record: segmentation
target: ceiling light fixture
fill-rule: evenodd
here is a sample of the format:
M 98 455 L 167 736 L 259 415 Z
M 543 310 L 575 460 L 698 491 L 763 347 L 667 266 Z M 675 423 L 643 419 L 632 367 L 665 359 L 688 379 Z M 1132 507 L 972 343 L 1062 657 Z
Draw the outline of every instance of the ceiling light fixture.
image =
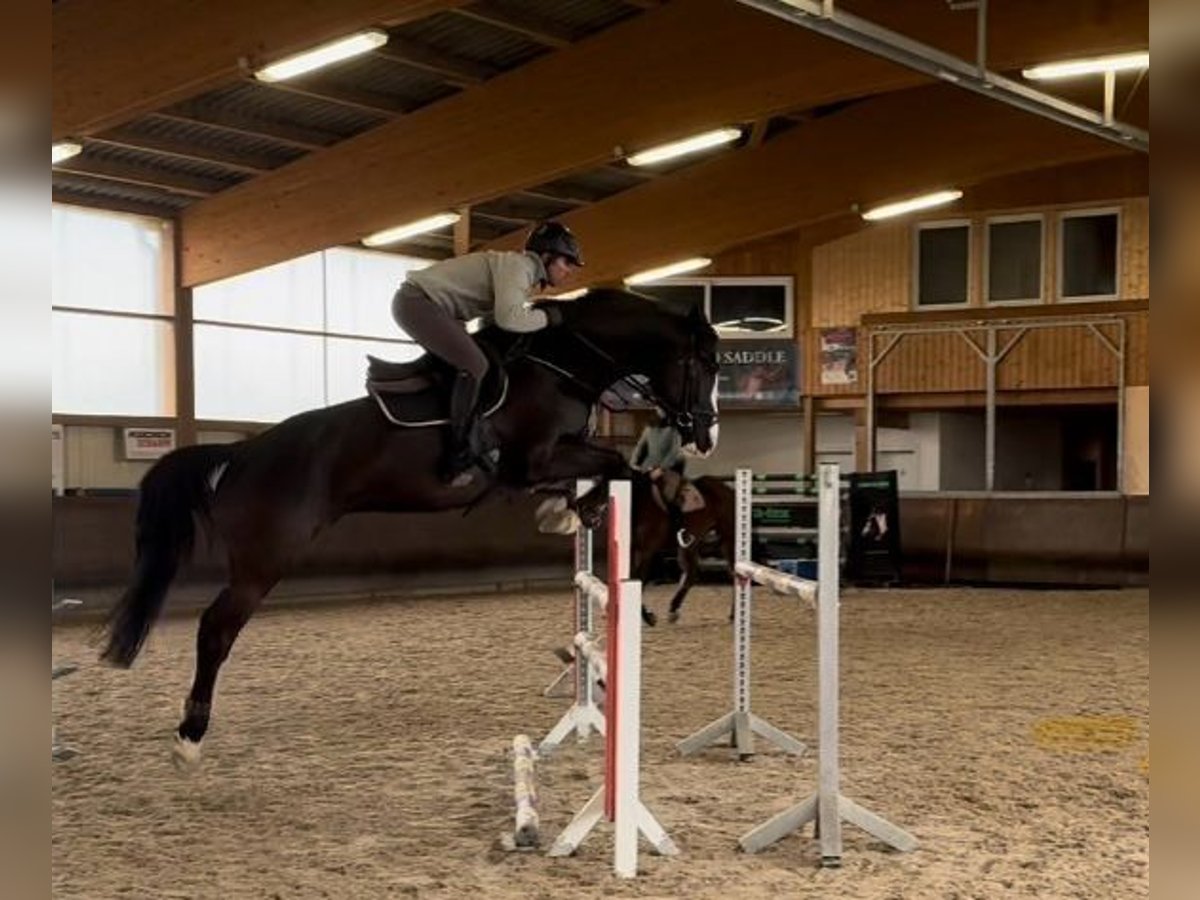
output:
M 81 153 L 83 148 L 80 143 L 72 141 L 63 141 L 52 144 L 52 165 L 56 165 Z
M 1022 75 L 1029 80 L 1054 80 L 1092 74 L 1102 74 L 1126 71 L 1145 70 L 1149 68 L 1149 52 L 1139 52 L 1094 58 L 1071 60 L 1034 66 L 1022 70 Z
M 899 216 L 912 212 L 937 207 L 951 203 L 961 198 L 964 193 L 960 190 L 953 189 L 940 191 L 872 208 L 861 214 L 863 219 L 869 221 L 876 221 Z
M 368 52 L 387 43 L 389 34 L 381 29 L 370 29 L 336 40 L 288 57 L 257 70 L 254 75 L 258 80 L 269 83 L 289 79 Z
M 376 247 L 394 244 L 407 238 L 426 233 L 454 224 L 461 219 L 461 214 L 454 212 L 446 212 L 380 231 L 367 236 L 362 239 L 362 245 L 369 247 Z
M 656 164 L 688 154 L 735 141 L 741 137 L 742 131 L 738 128 L 727 127 L 706 132 L 683 139 L 654 147 L 628 156 L 626 162 L 633 166 L 646 166 Z
M 634 286 L 654 282 L 700 269 L 706 267 L 712 263 L 711 258 L 699 257 L 687 259 L 652 269 L 633 274 L 624 279 L 624 283 L 629 286 Z

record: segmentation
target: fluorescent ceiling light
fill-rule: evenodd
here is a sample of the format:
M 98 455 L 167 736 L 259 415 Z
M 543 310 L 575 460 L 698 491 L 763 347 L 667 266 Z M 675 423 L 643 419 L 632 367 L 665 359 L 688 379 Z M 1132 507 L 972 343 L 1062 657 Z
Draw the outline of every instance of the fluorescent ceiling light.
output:
M 71 141 L 63 141 L 52 144 L 52 165 L 56 165 L 79 154 L 83 149 L 81 144 Z
M 677 157 L 734 141 L 741 137 L 742 131 L 737 128 L 720 128 L 677 141 L 657 146 L 628 156 L 626 161 L 632 166 L 643 166 L 656 164 Z
M 1027 68 L 1022 71 L 1023 77 L 1033 80 L 1052 80 L 1083 75 L 1149 69 L 1149 52 L 1139 52 L 1087 59 L 1070 60 Z
M 650 283 L 703 268 L 711 264 L 712 259 L 701 257 L 687 259 L 664 266 L 633 274 L 624 279 L 625 284 L 631 286 Z
M 377 232 L 362 238 L 363 245 L 370 247 L 384 246 L 398 242 L 410 237 L 436 230 L 460 221 L 461 215 L 455 212 L 447 212 L 428 217 L 423 219 Z
M 370 29 L 319 46 L 310 50 L 288 57 L 258 70 L 254 74 L 257 79 L 264 82 L 282 81 L 365 53 L 387 43 L 388 34 L 380 29 Z
M 584 296 L 588 293 L 589 288 L 580 288 L 559 294 L 549 295 L 548 299 L 559 301 L 565 301 L 578 299 Z
M 963 192 L 959 190 L 944 190 L 901 201 L 876 207 L 862 213 L 862 219 L 869 221 L 875 221 L 894 217 L 921 210 L 949 204 L 962 197 Z

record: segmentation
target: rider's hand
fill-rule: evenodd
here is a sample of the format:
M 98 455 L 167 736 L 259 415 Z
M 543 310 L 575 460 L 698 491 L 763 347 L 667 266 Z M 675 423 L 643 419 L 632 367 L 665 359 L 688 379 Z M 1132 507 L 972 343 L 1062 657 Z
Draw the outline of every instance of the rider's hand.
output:
M 563 312 L 559 303 L 553 302 L 544 302 L 537 304 L 537 308 L 541 310 L 547 317 L 547 327 L 554 327 L 562 324 L 563 320 Z

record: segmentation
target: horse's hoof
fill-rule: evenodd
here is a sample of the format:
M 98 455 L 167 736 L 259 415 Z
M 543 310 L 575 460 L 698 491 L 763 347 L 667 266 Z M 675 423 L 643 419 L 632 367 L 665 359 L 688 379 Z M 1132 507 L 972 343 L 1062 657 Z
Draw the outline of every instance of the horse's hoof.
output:
M 646 626 L 653 627 L 657 625 L 657 616 L 651 611 L 647 610 L 643 610 L 643 621 Z
M 177 770 L 183 772 L 193 772 L 199 767 L 201 760 L 201 743 L 193 741 L 176 734 L 174 740 L 172 751 L 172 760 Z
M 674 624 L 678 623 L 680 618 L 680 612 L 673 610 L 668 613 L 668 621 L 670 624 Z

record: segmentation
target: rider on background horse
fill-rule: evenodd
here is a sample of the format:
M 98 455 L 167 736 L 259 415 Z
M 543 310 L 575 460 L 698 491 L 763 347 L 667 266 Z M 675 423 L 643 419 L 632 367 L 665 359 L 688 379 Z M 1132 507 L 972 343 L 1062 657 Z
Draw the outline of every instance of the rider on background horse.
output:
M 583 262 L 579 241 L 565 225 L 551 221 L 537 225 L 528 237 L 523 251 L 481 251 L 449 259 L 410 273 L 393 298 L 392 312 L 401 328 L 431 354 L 451 364 L 457 371 L 450 398 L 450 439 L 443 462 L 442 479 L 452 483 L 478 460 L 485 462 L 494 445 L 484 422 L 475 416 L 480 393 L 490 362 L 465 328 L 466 321 L 483 316 L 506 331 L 526 333 L 561 323 L 561 311 L 550 304 L 540 309 L 530 305 L 537 293 L 564 283 Z
M 669 514 L 673 534 L 677 534 L 683 526 L 682 511 L 679 504 L 680 491 L 683 485 L 686 462 L 683 452 L 680 435 L 663 413 L 659 410 L 654 421 L 645 427 L 631 455 L 630 464 L 632 468 L 646 473 L 657 488 Z

